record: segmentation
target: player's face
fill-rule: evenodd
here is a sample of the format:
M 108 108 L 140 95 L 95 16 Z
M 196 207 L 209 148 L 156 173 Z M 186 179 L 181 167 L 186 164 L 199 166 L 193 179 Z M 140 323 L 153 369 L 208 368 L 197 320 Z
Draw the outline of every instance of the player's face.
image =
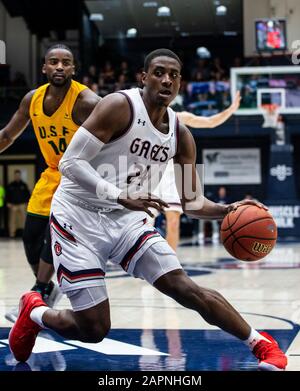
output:
M 171 103 L 178 93 L 180 87 L 181 73 L 180 75 L 181 68 L 180 64 L 174 59 L 170 57 L 164 56 L 160 56 L 162 57 L 157 57 L 152 60 L 149 66 L 148 71 L 143 73 L 143 79 L 142 79 L 146 94 L 156 103 L 161 106 L 167 106 Z
M 66 85 L 71 79 L 75 72 L 73 55 L 68 50 L 62 49 L 53 49 L 47 54 L 43 68 L 43 73 L 46 74 L 48 80 L 50 84 L 57 86 L 57 87 Z

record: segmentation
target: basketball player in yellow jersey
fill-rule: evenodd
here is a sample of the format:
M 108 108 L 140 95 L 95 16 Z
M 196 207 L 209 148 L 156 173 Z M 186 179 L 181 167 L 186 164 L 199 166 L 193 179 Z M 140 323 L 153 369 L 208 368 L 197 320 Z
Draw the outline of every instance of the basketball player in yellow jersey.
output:
M 54 193 L 60 181 L 61 176 L 58 170 L 58 164 L 70 141 L 79 126 L 84 122 L 100 99 L 100 98 L 84 85 L 72 80 L 75 71 L 73 54 L 67 46 L 58 44 L 48 49 L 42 71 L 47 77 L 48 83 L 26 94 L 18 109 L 9 122 L 0 132 L 0 152 L 4 151 L 25 129 L 31 120 L 40 149 L 48 166 L 36 184 L 28 204 L 27 215 L 24 231 L 23 240 L 27 259 L 37 279 L 33 289 L 39 291 L 52 307 L 59 291 L 55 285 L 50 281 L 53 273 L 53 263 L 50 242 L 50 234 L 47 228 L 49 218 L 51 201 Z M 15 321 L 18 310 L 14 309 L 5 315 L 8 320 Z

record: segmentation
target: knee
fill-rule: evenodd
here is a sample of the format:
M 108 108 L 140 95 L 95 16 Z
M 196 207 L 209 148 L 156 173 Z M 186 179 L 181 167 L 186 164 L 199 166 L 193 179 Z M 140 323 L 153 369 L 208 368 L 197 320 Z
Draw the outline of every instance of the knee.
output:
M 188 296 L 190 296 L 197 286 L 189 279 L 183 270 L 176 270 L 170 272 L 163 276 L 154 283 L 154 286 L 160 290 L 161 292 L 166 294 L 174 299 L 174 300 L 179 301 Z
M 83 342 L 92 343 L 98 343 L 100 342 L 106 337 L 110 330 L 111 324 L 110 326 L 110 321 L 107 321 L 105 324 L 101 323 L 103 324 L 96 323 L 89 326 L 84 329 L 81 329 L 82 335 L 81 341 Z

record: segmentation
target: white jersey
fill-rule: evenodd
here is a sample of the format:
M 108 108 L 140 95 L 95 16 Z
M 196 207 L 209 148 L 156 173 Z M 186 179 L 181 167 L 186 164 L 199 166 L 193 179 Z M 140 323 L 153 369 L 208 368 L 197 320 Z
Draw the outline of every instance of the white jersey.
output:
M 172 158 L 168 163 L 167 167 L 159 184 L 155 190 L 153 194 L 157 196 L 167 203 L 171 206 L 175 206 L 175 205 L 181 208 L 181 203 L 179 195 L 177 189 L 176 185 L 174 167 L 174 162 Z
M 107 181 L 115 185 L 122 190 L 125 190 L 128 186 L 145 188 L 144 183 L 147 186 L 146 191 L 153 192 L 162 176 L 170 159 L 176 154 L 177 144 L 178 123 L 176 113 L 170 108 L 167 109 L 169 128 L 167 134 L 163 133 L 154 127 L 149 117 L 148 113 L 141 96 L 139 87 L 128 90 L 123 90 L 118 92 L 125 95 L 130 105 L 131 111 L 131 120 L 127 130 L 120 137 L 105 144 L 97 156 L 90 161 L 91 166 Z M 99 208 L 122 209 L 123 207 L 114 201 L 99 199 L 96 194 L 90 192 L 68 178 L 63 176 L 59 187 L 57 193 L 62 192 L 76 199 L 78 204 L 82 205 L 87 204 L 93 207 Z M 154 178 L 159 170 L 160 175 Z M 151 179 L 151 190 L 148 186 Z

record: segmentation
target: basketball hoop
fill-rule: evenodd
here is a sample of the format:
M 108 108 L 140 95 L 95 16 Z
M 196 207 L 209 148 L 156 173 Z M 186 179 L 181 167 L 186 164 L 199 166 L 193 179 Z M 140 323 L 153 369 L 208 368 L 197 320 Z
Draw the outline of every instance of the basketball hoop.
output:
M 262 125 L 263 128 L 268 128 L 266 127 L 275 128 L 277 127 L 278 118 L 279 114 L 279 105 L 275 104 L 263 104 L 262 106 L 261 104 L 262 113 L 264 118 L 264 122 Z

